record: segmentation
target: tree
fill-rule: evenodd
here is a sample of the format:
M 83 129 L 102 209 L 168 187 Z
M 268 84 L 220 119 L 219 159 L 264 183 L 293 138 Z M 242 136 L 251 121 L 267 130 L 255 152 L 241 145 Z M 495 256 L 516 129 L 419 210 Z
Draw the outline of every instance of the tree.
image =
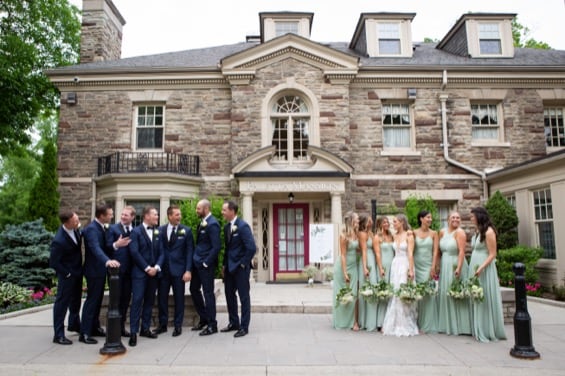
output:
M 429 212 L 432 216 L 432 223 L 430 227 L 434 230 L 439 230 L 440 224 L 439 216 L 439 212 L 436 204 L 434 200 L 428 195 L 422 196 L 410 195 L 407 199 L 405 203 L 405 213 L 408 219 L 409 223 L 412 228 L 416 228 L 420 227 L 418 224 L 418 215 L 420 211 L 425 210 Z
M 527 27 L 519 23 L 517 18 L 512 19 L 512 33 L 515 47 L 521 47 L 539 49 L 552 49 L 548 44 L 544 42 L 538 41 L 530 37 L 530 29 Z
M 502 194 L 500 191 L 496 191 L 493 196 L 490 197 L 485 205 L 485 207 L 490 217 L 492 222 L 496 228 L 497 234 L 497 246 L 499 250 L 515 247 L 518 243 L 518 239 L 517 228 L 519 221 L 518 217 L 514 208 Z
M 65 0 L 1 0 L 0 5 L 0 78 L 0 156 L 4 156 L 15 147 L 31 143 L 30 131 L 38 115 L 52 113 L 58 105 L 58 96 L 56 88 L 49 81 L 43 70 L 49 68 L 77 63 L 80 44 L 80 24 L 78 8 Z

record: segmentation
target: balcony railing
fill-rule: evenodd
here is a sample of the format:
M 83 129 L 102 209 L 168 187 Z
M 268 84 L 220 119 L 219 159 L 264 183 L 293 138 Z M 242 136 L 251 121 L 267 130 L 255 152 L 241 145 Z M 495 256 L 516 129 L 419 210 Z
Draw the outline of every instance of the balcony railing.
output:
M 98 176 L 109 174 L 160 172 L 169 172 L 184 175 L 195 176 L 199 176 L 199 156 L 182 154 L 151 152 L 118 152 L 106 156 L 98 158 Z

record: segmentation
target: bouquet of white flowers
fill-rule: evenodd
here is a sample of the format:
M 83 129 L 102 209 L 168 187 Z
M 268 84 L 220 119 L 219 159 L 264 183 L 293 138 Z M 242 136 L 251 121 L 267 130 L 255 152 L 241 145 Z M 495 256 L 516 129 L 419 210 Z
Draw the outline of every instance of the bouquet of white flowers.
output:
M 437 294 L 438 288 L 438 281 L 434 279 L 430 278 L 430 279 L 424 282 L 418 284 L 418 287 L 423 296 L 434 296 Z
M 454 278 L 447 293 L 448 295 L 454 299 L 463 299 L 468 297 L 468 291 L 466 287 L 462 281 L 461 278 L 455 277 Z
M 338 292 L 336 296 L 336 308 L 340 306 L 341 305 L 347 305 L 351 303 L 355 300 L 355 296 L 350 286 L 348 285 L 349 286 L 342 287 Z
M 371 283 L 369 279 L 366 279 L 359 291 L 359 293 L 367 302 L 372 303 L 376 303 L 377 299 L 377 298 L 375 290 L 376 286 L 372 284 Z
M 423 297 L 421 291 L 416 284 L 412 281 L 407 281 L 409 282 L 401 284 L 399 288 L 396 292 L 396 294 L 402 301 L 406 303 L 410 303 L 421 300 Z
M 382 279 L 376 284 L 375 288 L 375 292 L 377 299 L 382 301 L 387 300 L 394 295 L 394 290 L 393 286 L 384 279 Z
M 471 298 L 472 302 L 482 302 L 484 299 L 484 291 L 480 283 L 479 277 L 475 275 L 471 278 L 469 280 L 467 284 L 468 295 Z M 476 266 L 475 271 L 479 268 L 477 267 Z

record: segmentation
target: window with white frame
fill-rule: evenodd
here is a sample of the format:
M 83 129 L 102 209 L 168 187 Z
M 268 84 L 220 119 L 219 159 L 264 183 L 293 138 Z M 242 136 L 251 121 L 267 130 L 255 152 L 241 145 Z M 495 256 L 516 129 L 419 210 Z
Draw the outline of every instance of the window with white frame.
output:
M 479 47 L 481 55 L 502 55 L 502 46 L 499 27 L 499 23 L 481 23 L 478 25 L 479 33 Z
M 275 33 L 276 37 L 287 34 L 288 33 L 298 34 L 298 22 L 296 21 L 276 21 L 275 24 Z
M 546 142 L 547 147 L 565 147 L 565 128 L 563 118 L 564 108 L 560 107 L 545 107 L 544 110 L 544 122 Z
M 132 223 L 134 227 L 139 225 L 143 223 L 143 208 L 150 206 L 156 208 L 158 214 L 160 211 L 160 200 L 152 200 L 150 199 L 146 200 L 140 199 L 135 200 L 127 200 L 124 205 L 129 205 L 134 207 L 136 212 L 135 217 Z
M 394 22 L 379 22 L 377 25 L 377 31 L 378 45 L 379 55 L 400 55 L 402 50 L 401 45 L 401 38 L 400 23 Z
M 553 222 L 553 216 L 551 191 L 548 187 L 537 191 L 533 191 L 533 202 L 535 217 L 535 224 L 537 232 L 539 246 L 544 249 L 543 258 L 551 259 L 555 259 L 555 238 Z
M 310 115 L 308 107 L 304 100 L 300 96 L 294 95 L 285 95 L 277 100 L 273 105 L 270 113 L 272 128 L 272 143 L 275 147 L 275 153 L 273 157 L 273 161 L 281 161 L 290 163 L 309 160 L 307 149 L 309 144 L 310 122 Z
M 516 197 L 514 193 L 504 196 L 509 204 L 516 210 Z
M 164 129 L 164 105 L 139 105 L 136 109 L 136 149 L 163 149 Z
M 382 108 L 383 145 L 385 149 L 400 149 L 411 150 L 412 146 L 412 122 L 409 104 L 395 103 L 383 103 Z
M 499 106 L 494 103 L 489 103 L 485 104 L 471 104 L 472 139 L 480 141 L 500 141 L 501 116 L 499 114 Z

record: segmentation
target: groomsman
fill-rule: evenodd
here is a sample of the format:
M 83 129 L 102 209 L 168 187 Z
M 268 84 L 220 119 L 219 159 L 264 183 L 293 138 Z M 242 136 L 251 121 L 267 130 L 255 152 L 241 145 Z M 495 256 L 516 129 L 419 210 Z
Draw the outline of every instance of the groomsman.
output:
M 193 269 L 190 287 L 190 291 L 195 308 L 200 318 L 199 323 L 192 330 L 202 330 L 198 335 L 203 336 L 217 333 L 216 308 L 216 304 L 214 292 L 214 279 L 218 256 L 221 247 L 220 232 L 220 226 L 218 222 L 210 212 L 210 203 L 206 198 L 197 203 L 196 212 L 201 221 L 197 228 L 196 243 L 193 259 Z
M 250 285 L 249 281 L 250 277 L 251 263 L 256 251 L 256 247 L 251 228 L 245 221 L 237 217 L 238 209 L 238 205 L 233 201 L 228 201 L 223 204 L 222 210 L 222 214 L 227 223 L 224 227 L 225 251 L 223 270 L 226 300 L 229 318 L 229 324 L 220 331 L 225 332 L 236 331 L 233 337 L 241 337 L 247 335 L 249 330 L 250 316 Z M 236 292 L 239 297 L 241 305 L 241 322 L 238 316 L 238 309 Z
M 181 335 L 184 316 L 185 304 L 185 283 L 191 280 L 192 261 L 194 249 L 194 245 L 192 232 L 190 228 L 180 223 L 182 217 L 180 207 L 173 205 L 167 209 L 168 224 L 161 226 L 159 230 L 161 234 L 161 248 L 165 254 L 165 261 L 162 267 L 162 274 L 159 280 L 158 300 L 159 310 L 159 327 L 153 331 L 157 334 L 167 332 L 168 314 L 168 300 L 170 288 L 172 287 L 174 302 L 174 329 L 172 336 L 177 336 Z
M 142 212 L 143 220 L 142 224 L 134 228 L 131 233 L 130 252 L 133 262 L 131 274 L 132 274 L 132 300 L 130 312 L 130 335 L 129 346 L 137 346 L 137 332 L 141 337 L 153 338 L 157 338 L 157 334 L 151 332 L 150 328 L 152 312 L 155 300 L 155 295 L 158 284 L 158 275 L 161 271 L 161 265 L 163 265 L 165 256 L 161 249 L 159 237 L 163 236 L 159 231 L 157 226 L 158 222 L 158 215 L 157 210 L 153 207 L 145 207 Z M 141 331 L 139 331 L 140 323 L 141 318 Z
M 130 334 L 125 328 L 126 317 L 131 297 L 131 260 L 129 248 L 130 239 L 130 235 L 133 228 L 132 223 L 135 217 L 136 212 L 134 206 L 127 206 L 122 209 L 119 223 L 112 224 L 106 234 L 107 249 L 111 250 L 112 257 L 120 263 L 119 274 L 119 292 L 120 290 L 119 310 L 121 317 L 121 335 L 128 338 Z
M 77 214 L 70 210 L 62 210 L 59 214 L 59 218 L 62 224 L 59 228 L 52 241 L 50 251 L 49 266 L 55 270 L 58 279 L 56 299 L 53 308 L 53 319 L 54 335 L 53 342 L 62 345 L 69 345 L 73 342 L 65 337 L 64 325 L 64 321 L 67 311 L 69 311 L 68 324 L 68 331 L 80 332 L 80 319 L 79 315 L 82 293 L 82 265 L 81 238 L 78 228 L 80 223 Z
M 79 341 L 87 344 L 96 344 L 98 341 L 92 336 L 100 336 L 104 337 L 106 333 L 101 327 L 99 319 L 100 312 L 104 291 L 108 267 L 116 268 L 120 266 L 119 262 L 110 258 L 106 245 L 105 233 L 113 216 L 113 209 L 104 203 L 96 207 L 94 220 L 83 230 L 85 249 L 84 273 L 87 283 L 87 296 L 82 310 L 81 327 L 81 332 L 79 337 Z

